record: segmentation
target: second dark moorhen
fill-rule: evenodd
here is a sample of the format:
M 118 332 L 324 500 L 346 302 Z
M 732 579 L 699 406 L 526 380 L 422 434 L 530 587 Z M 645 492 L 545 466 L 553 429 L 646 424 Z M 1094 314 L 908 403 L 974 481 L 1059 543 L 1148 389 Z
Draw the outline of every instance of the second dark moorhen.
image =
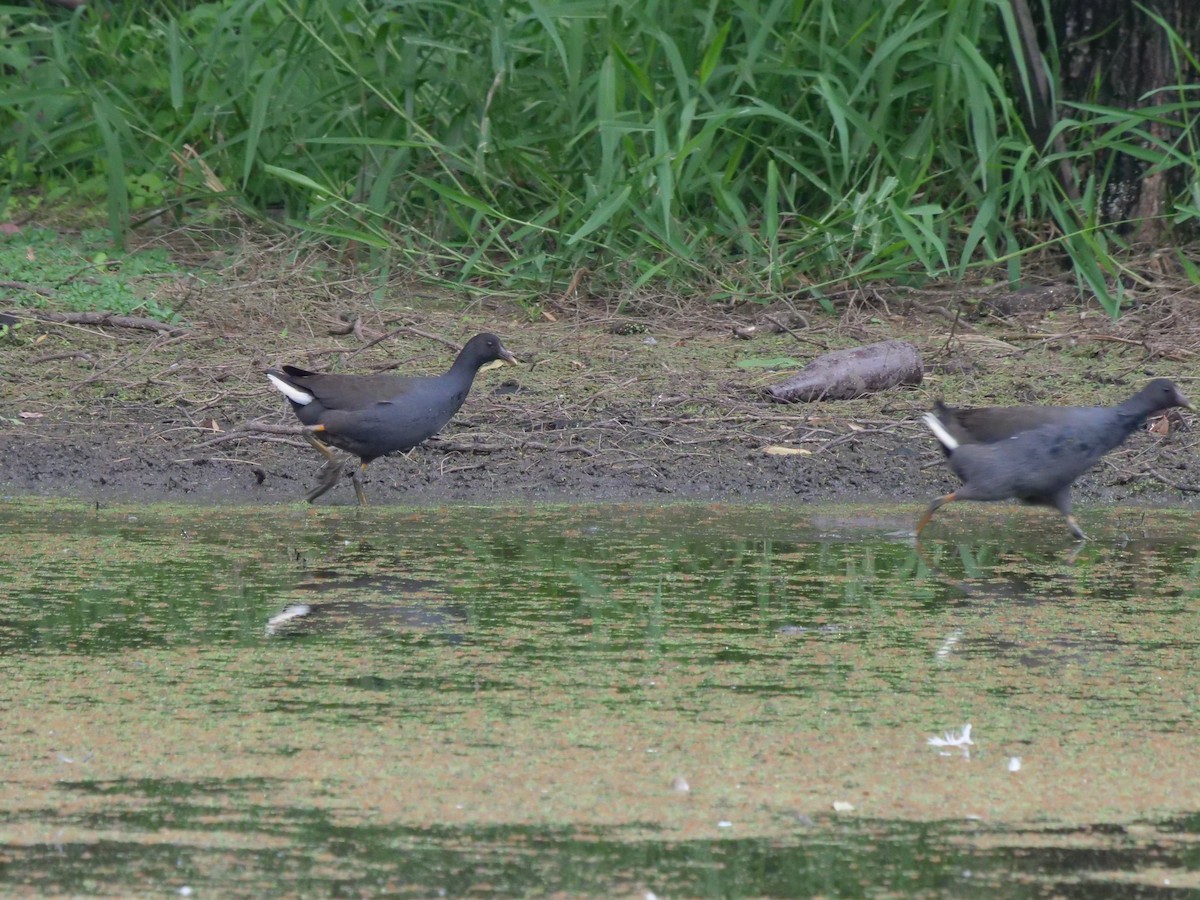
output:
M 361 376 L 316 373 L 288 365 L 267 370 L 268 380 L 288 398 L 299 420 L 308 427 L 305 439 L 326 458 L 321 482 L 304 498 L 311 503 L 335 485 L 345 463 L 330 448 L 335 447 L 360 457 L 360 465 L 353 474 L 353 483 L 359 505 L 367 505 L 361 477 L 370 461 L 391 453 L 408 451 L 439 431 L 460 409 L 481 366 L 500 359 L 514 365 L 517 361 L 495 334 L 481 333 L 467 342 L 448 371 L 438 376 L 407 377 L 384 374 Z
M 1037 406 L 955 409 L 938 402 L 935 411 L 922 417 L 942 446 L 950 467 L 963 483 L 959 489 L 932 501 L 916 527 L 918 537 L 937 509 L 954 500 L 992 501 L 1014 499 L 1024 503 L 1054 507 L 1064 516 L 1073 535 L 1081 541 L 1087 538 L 1071 512 L 1071 489 L 1074 481 L 1101 459 L 1104 454 L 1117 447 L 1154 412 L 1178 406 L 1193 408 L 1172 380 L 1155 379 L 1129 399 L 1114 407 L 1067 407 Z

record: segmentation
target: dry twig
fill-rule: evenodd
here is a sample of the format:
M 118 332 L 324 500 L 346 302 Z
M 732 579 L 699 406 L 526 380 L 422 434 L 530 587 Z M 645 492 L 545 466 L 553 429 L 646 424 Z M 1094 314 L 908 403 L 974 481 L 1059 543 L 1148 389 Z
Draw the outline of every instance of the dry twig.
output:
M 46 311 L 35 311 L 23 310 L 9 313 L 14 318 L 65 324 L 108 326 L 168 333 L 174 336 L 186 334 L 188 330 L 180 325 L 174 325 L 144 317 L 127 316 L 104 312 L 84 312 L 62 313 Z

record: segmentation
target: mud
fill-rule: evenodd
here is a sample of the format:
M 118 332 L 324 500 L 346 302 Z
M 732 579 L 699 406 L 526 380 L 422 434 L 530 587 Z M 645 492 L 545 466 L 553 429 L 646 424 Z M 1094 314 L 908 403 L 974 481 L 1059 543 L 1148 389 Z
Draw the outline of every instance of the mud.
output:
M 532 450 L 528 427 L 514 427 L 495 408 L 495 389 L 479 382 L 459 417 L 436 439 L 412 452 L 372 462 L 364 483 L 372 503 L 407 503 L 669 499 L 780 501 L 927 497 L 950 483 L 935 459 L 925 435 L 909 422 L 901 433 L 852 440 L 831 451 L 812 450 L 813 456 L 771 456 L 763 452 L 767 436 L 730 437 L 722 428 L 686 422 L 688 417 L 639 425 L 644 409 L 635 402 L 606 407 L 604 420 L 579 418 L 556 426 L 566 440 L 551 447 L 539 433 Z M 39 494 L 139 502 L 190 500 L 213 503 L 295 502 L 314 484 L 322 459 L 297 437 L 269 444 L 252 434 L 216 450 L 202 446 L 214 434 L 194 429 L 187 418 L 166 406 L 156 412 L 113 405 L 94 417 L 29 421 L 0 431 L 0 489 L 8 496 Z M 292 425 L 286 406 L 266 387 L 260 403 L 223 410 L 230 424 L 268 417 L 272 425 Z M 352 504 L 356 501 L 349 480 L 317 503 Z
M 125 502 L 294 503 L 313 485 L 322 459 L 300 439 L 288 405 L 262 376 L 266 366 L 288 362 L 322 371 L 434 373 L 448 367 L 456 343 L 481 330 L 495 330 L 524 361 L 520 367 L 482 372 L 463 410 L 438 438 L 405 456 L 377 460 L 366 471 L 366 494 L 375 504 L 516 501 L 694 500 L 798 502 L 909 500 L 917 507 L 955 484 L 918 417 L 939 396 L 957 405 L 1023 402 L 1116 403 L 1150 375 L 1173 376 L 1194 398 L 1200 338 L 1184 325 L 1200 321 L 1197 292 L 1152 295 L 1117 323 L 1087 304 L 1065 311 L 1035 304 L 1018 316 L 998 317 L 985 290 L 849 296 L 834 315 L 786 304 L 720 307 L 701 301 L 616 308 L 607 299 L 583 296 L 569 302 L 448 304 L 443 298 L 415 299 L 410 285 L 329 284 L 323 270 L 271 260 L 248 267 L 245 258 L 218 266 L 213 259 L 182 258 L 191 274 L 146 288 L 179 313 L 188 330 L 174 335 L 113 326 L 27 321 L 0 339 L 0 491 L 5 496 L 50 495 Z M 796 371 L 760 365 L 784 356 L 806 363 L 821 352 L 895 338 L 910 341 L 922 352 L 926 381 L 858 400 L 788 405 L 770 403 L 763 390 Z M 1190 412 L 1167 435 L 1138 434 L 1079 482 L 1077 505 L 1120 502 L 1191 503 L 1200 484 Z M 350 505 L 355 498 L 348 479 L 317 502 Z M 775 334 L 769 325 L 790 314 L 793 327 Z

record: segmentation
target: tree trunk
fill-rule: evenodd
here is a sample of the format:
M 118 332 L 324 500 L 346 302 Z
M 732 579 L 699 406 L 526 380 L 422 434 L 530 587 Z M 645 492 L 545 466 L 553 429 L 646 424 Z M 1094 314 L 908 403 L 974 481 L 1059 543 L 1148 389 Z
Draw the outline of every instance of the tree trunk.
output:
M 1087 102 L 1128 109 L 1158 106 L 1179 101 L 1182 95 L 1196 103 L 1197 94 L 1160 89 L 1200 81 L 1200 74 L 1178 47 L 1173 53 L 1170 35 L 1149 13 L 1157 15 L 1180 37 L 1194 57 L 1200 49 L 1200 0 L 1047 0 L 1059 54 L 1060 100 Z M 1117 223 L 1136 241 L 1159 242 L 1168 229 L 1172 203 L 1196 172 L 1183 166 L 1147 173 L 1151 164 L 1121 152 L 1106 158 L 1097 158 L 1097 164 L 1107 170 L 1100 210 L 1105 221 Z M 1157 139 L 1178 142 L 1185 127 L 1178 112 L 1167 116 L 1181 125 L 1155 124 L 1147 126 Z M 1182 147 L 1200 143 L 1200 131 L 1193 123 L 1191 135 L 1183 138 Z

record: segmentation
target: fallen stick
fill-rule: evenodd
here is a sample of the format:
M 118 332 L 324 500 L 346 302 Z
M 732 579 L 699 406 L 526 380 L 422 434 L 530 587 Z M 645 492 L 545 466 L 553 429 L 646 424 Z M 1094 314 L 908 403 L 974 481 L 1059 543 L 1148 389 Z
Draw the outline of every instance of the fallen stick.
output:
M 6 313 L 14 318 L 65 324 L 109 326 L 168 333 L 172 335 L 186 334 L 189 330 L 179 325 L 175 325 L 144 317 L 128 316 L 105 312 L 86 312 L 64 313 L 22 310 Z

